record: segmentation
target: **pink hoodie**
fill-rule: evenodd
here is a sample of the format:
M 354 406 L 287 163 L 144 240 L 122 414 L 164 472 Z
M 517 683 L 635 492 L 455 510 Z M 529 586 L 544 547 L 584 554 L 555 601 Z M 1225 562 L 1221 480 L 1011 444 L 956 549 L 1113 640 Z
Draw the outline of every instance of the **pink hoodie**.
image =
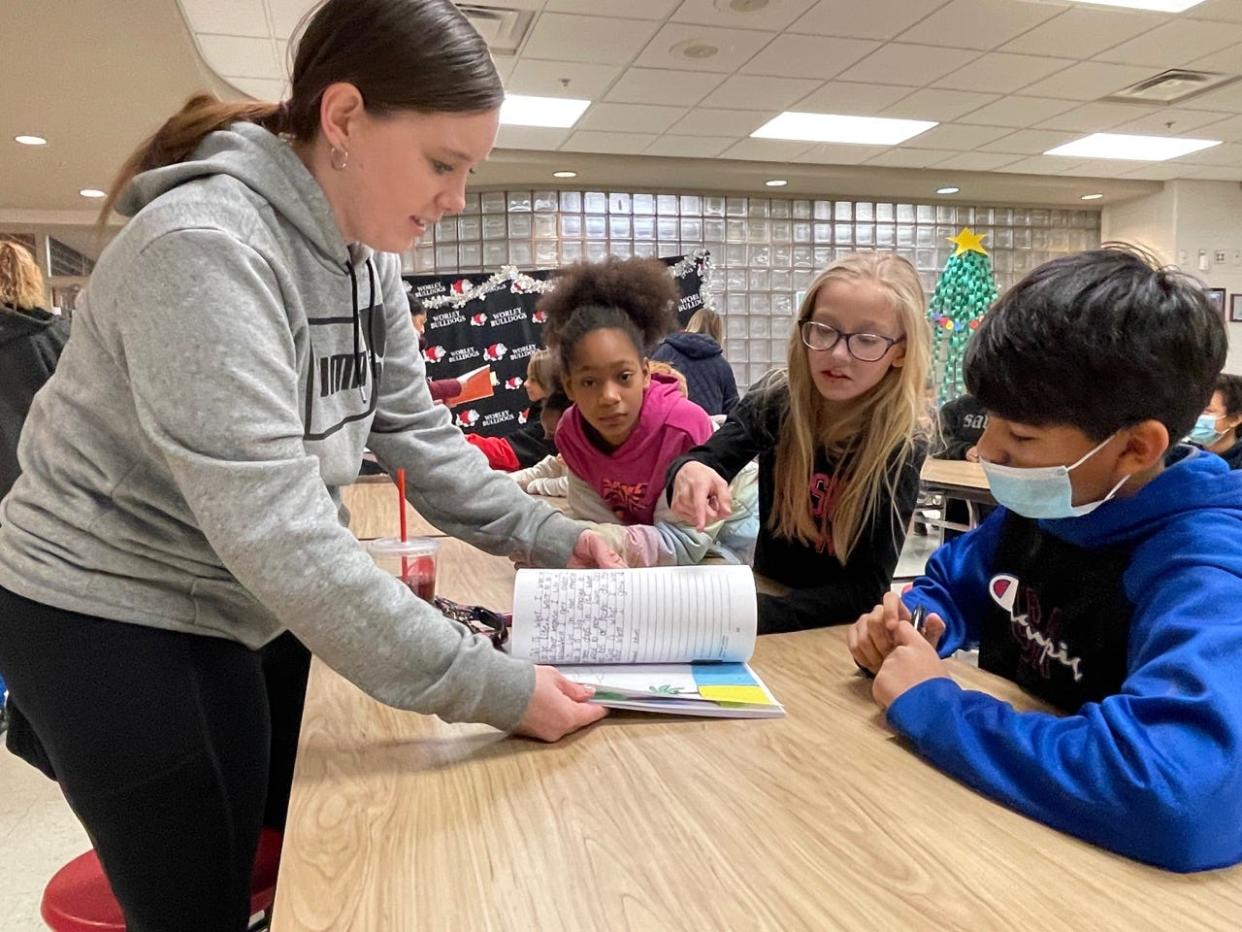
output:
M 673 460 L 712 436 L 712 424 L 705 411 L 682 396 L 675 377 L 657 373 L 652 375 L 635 428 L 623 444 L 611 453 L 600 451 L 587 436 L 587 424 L 576 406 L 571 406 L 562 417 L 556 433 L 556 445 L 570 471 L 593 488 L 622 524 L 652 525 L 659 498 L 663 493 L 667 468 Z

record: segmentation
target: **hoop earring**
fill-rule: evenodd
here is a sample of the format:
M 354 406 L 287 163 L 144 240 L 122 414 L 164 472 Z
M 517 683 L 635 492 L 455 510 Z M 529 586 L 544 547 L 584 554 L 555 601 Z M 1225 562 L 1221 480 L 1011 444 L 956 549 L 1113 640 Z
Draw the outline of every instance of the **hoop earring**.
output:
M 333 169 L 339 171 L 343 171 L 348 167 L 349 155 L 348 150 L 339 150 L 333 145 L 330 154 L 330 164 Z

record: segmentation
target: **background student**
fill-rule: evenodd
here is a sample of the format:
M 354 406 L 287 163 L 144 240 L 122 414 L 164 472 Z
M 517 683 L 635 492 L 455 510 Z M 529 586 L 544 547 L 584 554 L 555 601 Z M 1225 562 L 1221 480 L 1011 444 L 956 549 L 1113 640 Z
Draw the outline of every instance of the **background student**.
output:
M 727 415 L 737 402 L 738 394 L 733 369 L 724 358 L 722 347 L 724 335 L 723 321 L 715 311 L 705 307 L 692 314 L 684 331 L 669 333 L 653 352 L 651 359 L 669 364 L 686 377 L 688 398 L 713 416 Z
M 1239 428 L 1242 423 L 1242 376 L 1222 374 L 1217 379 L 1211 398 L 1188 437 L 1190 441 L 1222 457 L 1234 469 L 1242 468 L 1242 439 L 1239 435 Z

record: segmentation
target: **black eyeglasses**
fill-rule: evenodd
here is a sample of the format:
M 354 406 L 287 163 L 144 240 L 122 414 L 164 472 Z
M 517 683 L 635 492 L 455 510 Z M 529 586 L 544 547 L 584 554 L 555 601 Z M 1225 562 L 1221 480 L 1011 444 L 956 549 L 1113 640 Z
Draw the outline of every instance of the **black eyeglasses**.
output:
M 800 326 L 800 334 L 802 341 L 808 348 L 818 351 L 828 351 L 833 349 L 841 339 L 845 339 L 847 350 L 852 357 L 860 361 L 871 362 L 879 361 L 895 345 L 904 341 L 906 337 L 890 338 L 877 334 L 862 332 L 848 333 L 815 321 L 805 321 Z

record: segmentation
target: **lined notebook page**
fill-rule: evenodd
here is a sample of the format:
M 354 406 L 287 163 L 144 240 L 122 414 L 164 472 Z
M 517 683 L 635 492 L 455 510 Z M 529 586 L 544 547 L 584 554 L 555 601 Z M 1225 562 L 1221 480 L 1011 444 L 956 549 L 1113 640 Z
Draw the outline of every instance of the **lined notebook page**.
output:
M 517 574 L 510 648 L 513 655 L 540 663 L 583 664 L 683 663 L 694 661 L 746 662 L 753 652 L 756 634 L 756 598 L 752 572 L 748 566 L 690 566 L 615 570 L 521 570 Z

